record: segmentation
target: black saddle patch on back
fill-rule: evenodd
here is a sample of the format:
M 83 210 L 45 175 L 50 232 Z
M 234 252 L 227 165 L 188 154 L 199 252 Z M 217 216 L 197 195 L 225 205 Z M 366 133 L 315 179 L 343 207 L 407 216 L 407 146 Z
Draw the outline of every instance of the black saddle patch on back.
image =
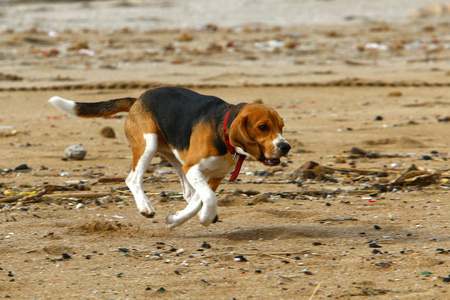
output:
M 231 107 L 228 103 L 219 98 L 212 96 L 206 96 L 184 88 L 174 87 L 164 87 L 145 92 L 140 98 L 145 108 L 149 110 L 155 118 L 158 125 L 164 136 L 170 145 L 179 150 L 188 149 L 190 145 L 190 140 L 193 128 L 200 122 L 209 122 L 216 128 L 223 126 L 217 122 L 223 119 L 223 114 Z M 226 154 L 226 149 L 224 143 L 216 136 L 213 142 L 220 152 Z

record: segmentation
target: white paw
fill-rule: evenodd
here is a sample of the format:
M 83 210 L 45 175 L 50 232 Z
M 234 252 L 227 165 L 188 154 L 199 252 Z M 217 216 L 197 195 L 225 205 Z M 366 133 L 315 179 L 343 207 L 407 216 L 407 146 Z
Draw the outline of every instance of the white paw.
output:
M 173 214 L 169 214 L 166 218 L 166 220 L 167 228 L 172 229 L 182 224 L 183 223 L 180 223 L 176 222 L 175 215 Z

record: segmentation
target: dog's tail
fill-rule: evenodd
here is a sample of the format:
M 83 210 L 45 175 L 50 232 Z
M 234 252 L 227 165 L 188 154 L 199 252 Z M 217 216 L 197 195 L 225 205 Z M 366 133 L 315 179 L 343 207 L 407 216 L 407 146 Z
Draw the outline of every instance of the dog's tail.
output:
M 48 102 L 67 114 L 86 118 L 103 117 L 110 116 L 120 112 L 128 112 L 133 104 L 138 99 L 134 98 L 124 98 L 116 99 L 100 102 L 87 103 L 85 102 L 76 102 L 69 100 L 57 96 L 53 96 Z

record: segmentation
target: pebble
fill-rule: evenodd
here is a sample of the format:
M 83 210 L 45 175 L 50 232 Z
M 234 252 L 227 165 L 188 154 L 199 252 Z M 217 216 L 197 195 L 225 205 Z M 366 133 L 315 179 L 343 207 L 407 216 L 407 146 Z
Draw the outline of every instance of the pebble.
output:
M 101 131 L 101 135 L 106 138 L 115 138 L 116 136 L 115 132 L 113 128 L 109 126 L 105 126 Z
M 202 248 L 209 249 L 211 248 L 211 245 L 209 243 L 205 242 L 203 242 L 201 246 Z
M 390 266 L 390 264 L 385 262 L 378 262 L 380 263 L 375 263 L 376 266 L 378 266 L 382 268 L 389 268 Z
M 403 95 L 402 92 L 398 91 L 393 91 L 389 93 L 388 96 L 391 97 L 401 97 Z
M 248 260 L 242 255 L 238 255 L 236 256 L 235 256 L 234 260 L 237 262 L 247 262 Z
M 22 164 L 18 166 L 13 169 L 15 171 L 31 170 L 31 169 L 28 165 L 24 164 Z
M 382 121 L 384 118 L 381 116 L 379 115 L 375 117 L 374 120 L 375 121 Z
M 382 246 L 381 246 L 374 242 L 375 243 L 370 243 L 369 246 L 371 248 L 382 248 Z
M 159 169 L 161 170 L 157 170 L 157 173 L 160 175 L 172 174 L 173 172 L 170 170 L 165 170 Z
M 444 115 L 438 118 L 439 123 L 440 122 L 446 122 L 450 121 L 450 117 L 448 115 Z
M 80 145 L 71 145 L 73 146 L 69 146 L 65 151 L 66 156 L 71 159 L 78 160 L 83 160 L 85 157 L 87 153 L 87 149 Z

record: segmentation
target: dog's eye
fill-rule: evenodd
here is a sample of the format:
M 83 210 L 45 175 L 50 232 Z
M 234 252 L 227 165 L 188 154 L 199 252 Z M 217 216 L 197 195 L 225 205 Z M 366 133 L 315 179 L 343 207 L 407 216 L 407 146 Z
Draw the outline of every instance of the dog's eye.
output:
M 263 124 L 264 125 L 259 125 L 258 128 L 259 130 L 264 131 L 268 131 L 268 129 L 269 129 L 267 125 Z

